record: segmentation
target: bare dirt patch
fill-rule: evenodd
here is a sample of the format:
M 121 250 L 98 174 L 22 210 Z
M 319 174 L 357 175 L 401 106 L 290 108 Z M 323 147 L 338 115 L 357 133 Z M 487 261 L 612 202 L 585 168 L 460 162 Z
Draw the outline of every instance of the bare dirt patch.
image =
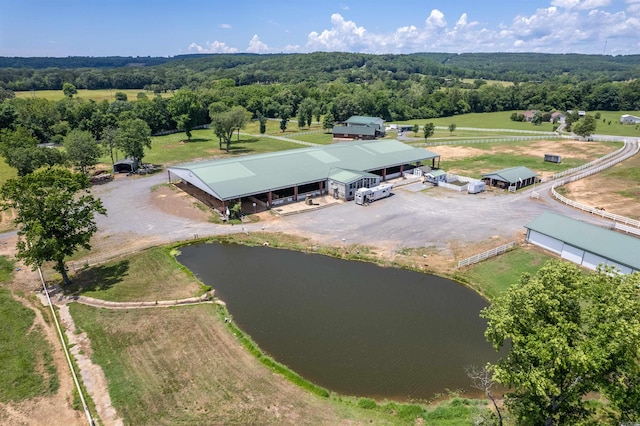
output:
M 151 200 L 154 207 L 163 212 L 176 216 L 193 220 L 206 222 L 213 213 L 208 209 L 204 209 L 200 208 L 197 200 L 186 193 L 170 185 L 160 185 L 151 195 Z
M 448 159 L 460 159 L 483 155 L 499 155 L 502 153 L 519 154 L 544 158 L 544 154 L 556 154 L 564 157 L 568 157 L 580 159 L 591 159 L 611 152 L 611 147 L 600 143 L 593 143 L 581 141 L 569 140 L 541 140 L 530 143 L 525 146 L 515 145 L 512 146 L 506 145 L 495 146 L 490 149 L 482 149 L 467 145 L 446 145 L 438 146 L 434 148 L 441 156 L 443 160 Z

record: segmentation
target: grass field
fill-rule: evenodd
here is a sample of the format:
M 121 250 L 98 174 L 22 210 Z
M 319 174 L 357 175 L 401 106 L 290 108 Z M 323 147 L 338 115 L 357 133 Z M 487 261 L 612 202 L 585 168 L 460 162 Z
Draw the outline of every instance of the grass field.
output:
M 52 349 L 40 328 L 33 326 L 35 315 L 34 311 L 15 300 L 7 289 L 0 287 L 0 349 L 0 402 L 19 401 L 40 396 L 51 395 L 57 391 L 59 384 L 57 373 L 51 353 Z M 6 283 L 12 279 L 13 263 L 4 257 L 0 257 L 0 283 Z
M 505 291 L 512 285 L 518 282 L 520 277 L 524 273 L 533 274 L 544 265 L 545 262 L 554 258 L 535 248 L 521 248 L 519 247 L 500 255 L 462 269 L 455 274 L 454 278 L 470 285 L 491 300 Z
M 198 296 L 204 293 L 205 289 L 198 280 L 189 273 L 185 273 L 170 253 L 168 248 L 156 247 L 141 252 L 121 260 L 116 260 L 102 265 L 90 267 L 79 271 L 72 276 L 73 284 L 65 291 L 69 294 L 80 294 L 105 300 L 118 302 L 129 301 L 151 301 L 180 299 Z
M 456 124 L 457 127 L 467 127 L 487 129 L 504 129 L 517 130 L 540 131 L 553 131 L 553 123 L 543 123 L 540 125 L 534 125 L 529 122 L 517 122 L 510 120 L 510 116 L 515 111 L 502 111 L 504 112 L 480 113 L 473 113 L 440 118 L 412 120 L 400 122 L 396 124 L 418 124 L 422 126 L 426 123 L 434 123 L 434 125 L 447 127 L 451 124 Z M 459 130 L 455 130 L 454 134 L 458 135 Z
M 73 98 L 89 99 L 98 102 L 105 100 L 111 102 L 115 101 L 115 96 L 116 92 L 120 92 L 126 94 L 129 101 L 137 100 L 138 93 L 144 93 L 147 97 L 152 98 L 156 96 L 156 94 L 152 92 L 139 89 L 104 89 L 94 90 L 78 89 L 78 93 Z M 64 95 L 62 90 L 41 90 L 37 91 L 19 91 L 15 92 L 17 98 L 43 98 L 48 100 L 57 101 L 64 99 Z M 167 93 L 161 93 L 160 96 L 165 97 L 170 97 L 174 94 L 169 92 Z

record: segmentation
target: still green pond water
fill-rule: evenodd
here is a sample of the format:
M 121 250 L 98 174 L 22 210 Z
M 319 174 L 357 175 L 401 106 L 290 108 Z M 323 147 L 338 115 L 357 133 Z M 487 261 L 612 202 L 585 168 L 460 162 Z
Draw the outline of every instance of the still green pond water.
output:
M 324 256 L 270 248 L 217 243 L 196 245 L 182 248 L 178 260 L 216 290 L 216 296 L 225 302 L 234 320 L 265 352 L 312 382 L 341 394 L 405 401 L 411 399 L 429 399 L 448 390 L 460 390 L 474 393 L 463 367 L 470 364 L 482 365 L 498 356 L 484 338 L 486 323 L 478 314 L 488 303 L 472 290 L 447 279 L 394 268 L 383 268 L 369 263 L 340 260 Z

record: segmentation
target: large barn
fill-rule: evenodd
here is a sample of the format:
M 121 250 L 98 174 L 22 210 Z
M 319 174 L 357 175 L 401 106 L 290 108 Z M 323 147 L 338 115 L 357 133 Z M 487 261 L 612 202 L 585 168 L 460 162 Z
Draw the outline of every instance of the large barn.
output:
M 329 194 L 348 200 L 352 199 L 357 188 L 375 186 L 381 181 L 392 179 L 423 165 L 439 168 L 440 156 L 427 150 L 412 147 L 396 140 L 379 140 L 341 143 L 318 147 L 305 148 L 195 163 L 168 167 L 169 181 L 180 179 L 183 188 L 209 205 L 223 212 L 238 200 L 242 200 L 261 209 L 303 200 L 308 196 L 316 196 Z
M 601 264 L 616 267 L 622 273 L 629 274 L 640 270 L 640 239 L 554 213 L 546 212 L 526 225 L 527 233 L 526 238 L 528 242 L 537 245 L 579 265 L 594 270 Z

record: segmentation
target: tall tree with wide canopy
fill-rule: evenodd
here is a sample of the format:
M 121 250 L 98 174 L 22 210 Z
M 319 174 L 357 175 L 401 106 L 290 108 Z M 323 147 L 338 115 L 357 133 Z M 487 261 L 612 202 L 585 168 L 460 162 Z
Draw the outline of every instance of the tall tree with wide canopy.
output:
M 68 159 L 81 173 L 85 174 L 97 164 L 99 158 L 102 154 L 102 149 L 93 136 L 92 132 L 74 129 L 64 138 L 64 146 L 67 152 Z
M 64 262 L 65 258 L 72 255 L 80 248 L 90 249 L 90 238 L 98 230 L 94 219 L 95 214 L 106 214 L 106 210 L 99 199 L 95 199 L 87 190 L 89 183 L 88 176 L 59 168 L 48 168 L 39 170 L 20 178 L 9 179 L 0 189 L 3 209 L 12 209 L 16 212 L 15 223 L 19 226 L 16 258 L 35 268 L 40 267 L 44 262 L 51 261 L 55 262 L 54 268 L 60 273 L 65 284 L 70 283 Z
M 142 164 L 145 148 L 151 148 L 151 139 L 149 126 L 141 119 L 136 118 L 134 119 L 127 119 L 119 122 L 117 132 L 115 138 L 115 145 L 122 150 L 125 156 L 136 160 L 138 164 Z
M 203 122 L 205 111 L 204 107 L 197 94 L 190 90 L 179 90 L 168 102 L 167 109 L 176 123 L 179 129 L 184 130 L 189 141 L 192 135 L 191 130 L 197 125 Z
M 597 126 L 597 122 L 594 116 L 587 114 L 581 119 L 573 125 L 573 133 L 579 136 L 583 137 L 587 137 L 594 133 Z
M 222 149 L 222 144 L 225 143 L 227 153 L 229 150 L 233 134 L 237 130 L 238 132 L 245 127 L 251 113 L 247 111 L 244 107 L 236 106 L 227 111 L 219 112 L 214 112 L 211 116 L 211 126 L 219 140 L 219 148 Z
M 505 400 L 510 412 L 520 424 L 545 425 L 574 424 L 589 417 L 590 413 L 584 397 L 592 392 L 601 392 L 610 400 L 610 408 L 619 420 L 640 421 L 640 393 L 636 386 L 639 382 L 640 342 L 640 274 L 620 275 L 609 268 L 588 276 L 575 265 L 562 261 L 550 261 L 533 276 L 526 275 L 481 313 L 488 320 L 487 337 L 497 350 L 506 345 L 508 354 L 493 366 L 494 379 L 509 389 Z

